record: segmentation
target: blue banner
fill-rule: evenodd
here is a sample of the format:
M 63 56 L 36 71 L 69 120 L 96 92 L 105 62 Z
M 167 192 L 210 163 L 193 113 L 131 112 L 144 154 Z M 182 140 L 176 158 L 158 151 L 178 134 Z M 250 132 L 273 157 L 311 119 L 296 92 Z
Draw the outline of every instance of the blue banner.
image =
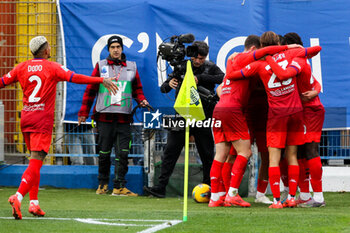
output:
M 64 33 L 67 67 L 75 72 L 90 75 L 96 62 L 107 57 L 106 41 L 111 34 L 120 34 L 124 39 L 124 51 L 128 60 L 136 61 L 146 97 L 155 108 L 170 107 L 174 104 L 174 94 L 161 94 L 159 87 L 171 71 L 163 72 L 168 65 L 163 61 L 157 63 L 157 47 L 164 40 L 172 36 L 187 33 L 193 33 L 197 40 L 204 40 L 210 45 L 209 59 L 215 62 L 221 69 L 225 71 L 225 61 L 232 52 L 242 52 L 245 37 L 251 34 L 261 35 L 265 31 L 271 30 L 282 35 L 289 32 L 296 32 L 301 36 L 305 46 L 316 45 L 321 45 L 323 49 L 320 55 L 312 59 L 313 73 L 322 84 L 323 92 L 320 96 L 322 101 L 326 108 L 332 108 L 331 114 L 326 116 L 325 128 L 338 128 L 349 127 L 350 114 L 347 110 L 350 105 L 350 81 L 349 76 L 350 58 L 350 1 L 344 0 L 311 0 L 307 1 L 295 0 L 248 0 L 244 2 L 227 0 L 188 0 L 184 1 L 134 0 L 123 1 L 119 0 L 61 0 L 60 4 Z M 80 108 L 84 91 L 86 86 L 68 83 L 67 87 L 66 110 L 65 121 L 77 121 L 77 112 Z M 341 109 L 339 113 L 333 114 L 336 109 Z

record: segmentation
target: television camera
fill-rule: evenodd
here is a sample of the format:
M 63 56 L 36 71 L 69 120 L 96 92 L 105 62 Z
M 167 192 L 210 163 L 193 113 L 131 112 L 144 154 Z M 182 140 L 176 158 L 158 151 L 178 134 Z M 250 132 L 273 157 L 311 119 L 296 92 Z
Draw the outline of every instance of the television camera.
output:
M 170 38 L 170 42 L 164 42 L 159 45 L 158 50 L 158 58 L 160 57 L 164 60 L 168 61 L 170 65 L 174 67 L 174 71 L 168 76 L 178 79 L 182 79 L 182 78 L 186 71 L 186 62 L 185 57 L 197 57 L 198 53 L 198 46 L 189 46 L 185 47 L 184 43 L 192 43 L 195 39 L 194 34 L 183 34 L 178 36 L 175 35 Z
M 178 80 L 180 87 L 184 76 L 186 72 L 186 61 L 185 57 L 198 57 L 198 47 L 192 45 L 187 47 L 183 44 L 192 43 L 195 39 L 194 34 L 183 34 L 178 36 L 175 35 L 170 38 L 170 42 L 164 42 L 159 45 L 158 52 L 157 61 L 160 57 L 164 60 L 168 61 L 170 65 L 174 67 L 173 73 L 168 74 L 169 78 L 174 78 Z M 198 92 L 201 98 L 210 103 L 216 104 L 218 97 L 213 93 L 212 93 L 207 89 L 201 86 L 198 86 Z

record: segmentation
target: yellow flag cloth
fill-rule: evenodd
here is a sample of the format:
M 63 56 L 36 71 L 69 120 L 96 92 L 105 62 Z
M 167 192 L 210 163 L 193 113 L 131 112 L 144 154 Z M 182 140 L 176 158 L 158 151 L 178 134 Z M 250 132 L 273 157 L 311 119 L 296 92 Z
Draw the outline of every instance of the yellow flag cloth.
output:
M 194 77 L 190 61 L 187 61 L 186 73 L 179 92 L 174 105 L 175 110 L 183 117 L 190 120 L 195 119 L 196 121 L 205 119 L 205 115 L 203 109 L 203 108 L 199 94 L 197 90 L 197 86 Z

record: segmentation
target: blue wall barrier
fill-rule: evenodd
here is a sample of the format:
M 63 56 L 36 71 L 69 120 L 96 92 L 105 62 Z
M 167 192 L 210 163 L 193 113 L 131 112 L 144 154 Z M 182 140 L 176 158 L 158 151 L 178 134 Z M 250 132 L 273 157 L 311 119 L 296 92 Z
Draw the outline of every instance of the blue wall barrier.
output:
M 58 188 L 80 188 L 97 189 L 98 185 L 97 175 L 98 173 L 98 166 L 56 166 L 44 165 L 41 170 L 41 175 L 40 186 L 50 186 Z M 20 183 L 22 175 L 28 165 L 13 165 L 0 170 L 0 186 L 11 186 L 18 187 Z M 141 195 L 143 194 L 143 166 L 130 166 L 126 177 L 127 182 L 126 187 L 130 190 Z M 109 188 L 111 191 L 113 188 L 114 166 L 111 166 L 111 174 Z

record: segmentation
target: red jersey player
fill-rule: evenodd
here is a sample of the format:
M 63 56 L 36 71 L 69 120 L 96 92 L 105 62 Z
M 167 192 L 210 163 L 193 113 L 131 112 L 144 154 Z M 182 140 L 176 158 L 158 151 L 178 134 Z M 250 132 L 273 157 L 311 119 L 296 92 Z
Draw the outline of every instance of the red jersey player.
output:
M 243 110 L 247 103 L 249 92 L 249 80 L 242 80 L 233 82 L 225 78 L 222 85 L 220 100 L 216 106 L 214 112 L 213 117 L 222 122 L 221 127 L 216 127 L 213 129 L 216 146 L 216 153 L 211 170 L 211 183 L 212 193 L 209 207 L 223 206 L 222 198 L 220 199 L 221 192 L 219 192 L 219 188 L 222 176 L 221 171 L 232 144 L 237 152 L 237 156 L 232 169 L 232 176 L 229 189 L 225 199 L 225 206 L 237 206 L 250 207 L 249 203 L 244 201 L 238 194 L 238 190 L 245 171 L 248 159 L 251 155 L 250 144 L 250 138 L 248 129 Z M 245 52 L 238 54 L 233 60 L 229 57 L 227 64 L 227 70 L 228 74 L 232 70 L 238 70 L 253 61 L 262 57 L 267 54 L 272 54 L 287 49 L 287 46 L 275 46 L 252 52 L 260 45 L 258 36 L 251 35 L 245 40 Z
M 115 93 L 118 89 L 114 81 L 116 78 L 109 78 L 91 77 L 74 73 L 64 68 L 57 63 L 49 61 L 51 47 L 44 36 L 38 36 L 31 40 L 29 46 L 34 58 L 19 64 L 7 74 L 0 79 L 0 89 L 14 82 L 19 82 L 23 91 L 23 108 L 21 114 L 21 128 L 26 144 L 31 156 L 28 167 L 23 174 L 19 188 L 15 195 L 12 195 L 8 200 L 11 205 L 15 219 L 22 219 L 21 209 L 21 202 L 24 196 L 29 192 L 30 200 L 29 212 L 36 216 L 44 216 L 45 212 L 41 210 L 37 196 L 38 194 L 40 178 L 40 171 L 43 161 L 49 150 L 51 142 L 54 119 L 54 113 L 56 93 L 56 86 L 59 81 L 66 81 L 83 84 L 94 83 L 102 83 L 110 91 Z
M 302 107 L 297 88 L 295 77 L 289 77 L 285 80 L 279 79 L 273 73 L 270 66 L 264 61 L 258 61 L 249 65 L 245 68 L 239 71 L 229 73 L 225 75 L 229 79 L 252 76 L 258 74 L 264 85 L 268 96 L 269 109 L 267 127 L 267 144 L 269 151 L 269 178 L 274 198 L 274 202 L 269 208 L 283 208 L 280 200 L 279 183 L 280 179 L 279 162 L 281 154 L 281 148 L 286 147 L 286 154 L 289 164 L 289 180 L 290 194 L 287 203 L 290 208 L 296 205 L 294 197 L 297 189 L 297 182 L 299 175 L 299 170 L 296 153 L 296 145 L 300 145 L 304 143 L 304 133 Z M 273 45 L 279 44 L 279 37 L 274 33 L 270 31 L 265 33 L 261 36 L 261 42 L 262 46 Z M 283 66 L 287 66 L 291 59 L 290 50 L 273 55 L 274 60 Z M 303 54 L 303 49 L 298 52 Z
M 300 168 L 299 184 L 300 192 L 299 198 L 297 201 L 299 207 L 319 207 L 325 205 L 322 189 L 322 165 L 319 153 L 319 145 L 321 137 L 323 123 L 324 119 L 325 111 L 318 95 L 321 89 L 321 87 L 317 80 L 312 75 L 311 67 L 306 58 L 295 57 L 292 62 L 291 65 L 284 70 L 273 61 L 273 59 L 267 59 L 267 60 L 277 77 L 289 76 L 293 76 L 297 75 L 297 83 L 303 106 L 304 120 L 306 130 L 305 145 L 299 146 L 298 153 L 298 161 Z M 303 44 L 300 37 L 297 33 L 288 33 L 284 36 L 287 43 L 297 43 L 301 45 Z M 311 197 L 309 190 L 309 173 L 311 178 L 311 183 L 314 193 L 314 197 Z M 293 67 L 293 63 L 300 65 L 301 69 L 298 74 L 297 70 Z

